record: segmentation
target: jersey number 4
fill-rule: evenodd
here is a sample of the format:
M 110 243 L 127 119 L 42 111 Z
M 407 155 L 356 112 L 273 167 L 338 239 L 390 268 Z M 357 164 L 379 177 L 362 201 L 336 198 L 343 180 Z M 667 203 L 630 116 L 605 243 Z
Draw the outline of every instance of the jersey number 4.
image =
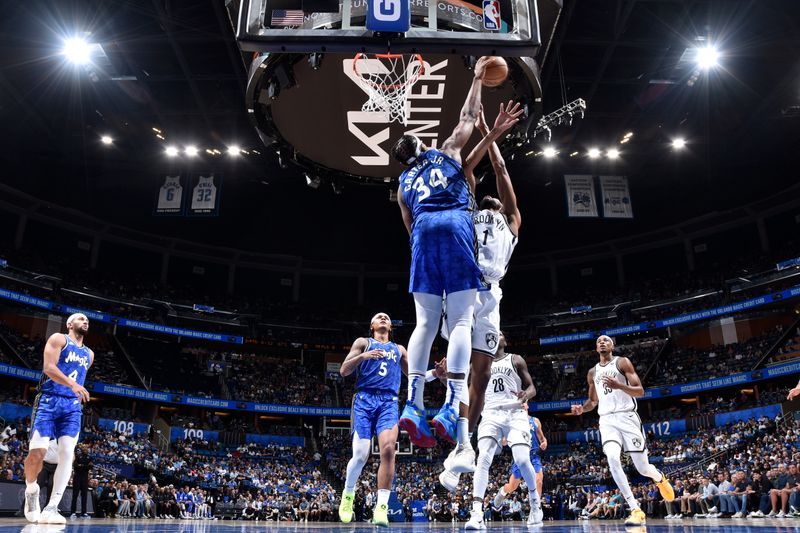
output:
M 69 374 L 68 377 L 73 380 L 77 380 L 78 375 L 78 371 L 76 370 L 75 370 Z
M 448 184 L 447 178 L 442 174 L 441 169 L 433 168 L 429 174 L 429 178 L 428 185 L 425 184 L 424 176 L 418 176 L 411 186 L 419 194 L 418 201 L 424 200 L 431 195 L 431 188 L 439 187 L 446 188 Z

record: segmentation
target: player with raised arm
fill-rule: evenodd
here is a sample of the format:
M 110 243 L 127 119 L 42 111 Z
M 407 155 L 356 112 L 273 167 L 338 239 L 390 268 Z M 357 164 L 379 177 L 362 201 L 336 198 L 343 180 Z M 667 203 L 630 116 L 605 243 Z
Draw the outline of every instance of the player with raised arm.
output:
M 43 524 L 63 524 L 67 521 L 57 510 L 71 475 L 74 452 L 81 427 L 82 404 L 90 400 L 89 392 L 83 386 L 87 372 L 93 362 L 94 354 L 83 342 L 89 327 L 89 320 L 83 313 L 75 313 L 66 320 L 68 334 L 56 333 L 50 336 L 45 346 L 43 356 L 43 372 L 39 386 L 39 393 L 35 399 L 32 415 L 28 455 L 25 460 L 24 471 L 26 484 L 24 514 L 28 521 Z M 54 475 L 52 492 L 47 506 L 40 513 L 39 502 L 39 487 L 36 480 L 43 466 L 44 457 L 52 439 L 58 439 L 58 463 Z
M 631 510 L 631 514 L 625 521 L 626 525 L 640 526 L 645 524 L 646 516 L 632 492 L 621 462 L 621 451 L 628 452 L 639 474 L 654 480 L 663 499 L 668 502 L 674 500 L 674 490 L 665 475 L 649 463 L 645 438 L 637 409 L 636 398 L 644 395 L 644 389 L 633 365 L 627 357 L 613 356 L 614 342 L 608 335 L 601 335 L 596 342 L 596 350 L 600 358 L 599 362 L 587 374 L 588 390 L 588 399 L 581 405 L 571 405 L 571 414 L 580 415 L 598 407 L 599 427 L 603 449 L 607 459 L 612 476 Z
M 530 457 L 536 476 L 536 486 L 538 494 L 542 495 L 543 479 L 543 468 L 539 454 L 539 450 L 546 450 L 548 443 L 542 429 L 541 423 L 537 417 L 530 417 L 530 426 L 531 442 Z M 519 468 L 515 463 L 512 467 L 508 483 L 500 489 L 494 498 L 494 503 L 495 507 L 500 507 L 503 503 L 508 495 L 514 492 L 519 486 L 523 477 Z
M 353 398 L 351 425 L 353 456 L 348 463 L 345 484 L 339 509 L 339 517 L 344 524 L 352 521 L 355 489 L 358 478 L 369 457 L 373 435 L 377 436 L 380 452 L 377 502 L 373 515 L 373 524 L 388 527 L 388 503 L 395 470 L 395 451 L 398 434 L 398 396 L 400 385 L 401 373 L 408 374 L 408 356 L 405 348 L 391 341 L 392 326 L 390 317 L 385 313 L 378 313 L 370 321 L 370 338 L 360 337 L 354 342 L 340 369 L 341 376 L 357 373 L 356 391 Z
M 445 471 L 441 475 L 450 480 L 442 483 L 452 483 L 460 472 L 474 471 L 475 456 L 470 441 L 481 414 L 493 356 L 497 350 L 500 326 L 500 303 L 503 294 L 500 283 L 505 274 L 517 241 L 521 224 L 521 217 L 512 183 L 499 147 L 493 142 L 488 149 L 490 159 L 496 178 L 497 198 L 487 195 L 481 200 L 479 209 L 473 217 L 478 247 L 478 264 L 486 285 L 478 289 L 474 306 L 474 319 L 471 341 L 472 350 L 469 388 L 468 431 L 467 443 L 458 445 L 448 458 Z M 474 192 L 476 184 L 472 171 L 478 163 L 480 154 L 474 149 L 468 156 L 465 163 L 467 181 Z M 482 108 L 475 126 L 484 137 L 488 136 L 489 130 Z M 443 321 L 442 334 L 445 339 L 449 338 L 447 321 Z
M 489 477 L 489 472 L 495 455 L 502 447 L 502 442 L 504 438 L 512 450 L 513 458 L 528 486 L 531 511 L 527 521 L 528 525 L 538 525 L 542 523 L 543 514 L 536 482 L 536 475 L 531 460 L 531 431 L 529 418 L 527 412 L 527 403 L 535 396 L 536 391 L 525 361 L 520 355 L 505 353 L 506 341 L 501 331 L 497 349 L 491 365 L 490 374 L 490 381 L 486 391 L 483 415 L 478 428 L 478 457 L 473 482 L 473 500 L 470 520 L 466 523 L 465 530 L 485 529 L 483 504 Z M 456 490 L 456 485 L 446 487 L 451 491 Z
M 447 351 L 448 384 L 445 402 L 433 422 L 437 435 L 446 440 L 468 443 L 467 411 L 465 407 L 468 403 L 466 385 L 471 349 L 471 331 L 476 289 L 483 285 L 476 257 L 476 240 L 472 216 L 474 199 L 464 173 L 472 169 L 462 168 L 461 151 L 470 137 L 480 110 L 482 76 L 486 65 L 486 58 L 481 58 L 476 65 L 474 78 L 461 113 L 459 122 L 440 150 L 427 148 L 417 136 L 403 135 L 392 148 L 393 157 L 409 167 L 399 178 L 398 200 L 403 220 L 411 240 L 411 263 L 409 291 L 413 294 L 416 312 L 416 326 L 409 341 L 409 370 L 408 399 L 400 420 L 400 427 L 409 433 L 412 442 L 419 447 L 432 447 L 436 443 L 424 414 L 423 395 L 426 369 L 432 345 L 438 330 L 444 294 L 448 299 L 448 324 L 451 335 Z M 484 153 L 492 143 L 517 122 L 522 110 L 506 109 L 503 105 L 492 129 L 476 148 L 479 154 Z

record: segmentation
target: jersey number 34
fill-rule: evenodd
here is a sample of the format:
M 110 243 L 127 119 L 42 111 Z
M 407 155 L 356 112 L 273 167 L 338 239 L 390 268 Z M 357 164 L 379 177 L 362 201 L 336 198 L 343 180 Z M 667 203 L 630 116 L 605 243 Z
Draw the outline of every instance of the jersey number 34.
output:
M 424 176 L 418 176 L 412 185 L 412 188 L 418 192 L 418 201 L 422 201 L 431 195 L 431 188 L 441 187 L 443 189 L 447 187 L 448 183 L 447 178 L 442 173 L 441 169 L 437 168 L 432 168 L 429 174 L 429 180 L 426 186 Z

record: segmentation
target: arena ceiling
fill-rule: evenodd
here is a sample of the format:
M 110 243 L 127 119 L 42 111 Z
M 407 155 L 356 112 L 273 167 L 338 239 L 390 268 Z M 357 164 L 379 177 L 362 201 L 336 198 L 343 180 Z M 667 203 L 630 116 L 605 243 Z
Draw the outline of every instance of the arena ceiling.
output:
M 69 1 L 55 3 L 19 2 L 6 5 L 0 28 L 0 115 L 4 182 L 46 200 L 75 207 L 109 221 L 164 234 L 268 252 L 332 258 L 354 258 L 363 253 L 363 242 L 388 239 L 387 260 L 399 260 L 406 255 L 405 234 L 396 209 L 388 200 L 388 187 L 339 183 L 338 194 L 328 185 L 312 190 L 297 170 L 281 168 L 273 154 L 262 146 L 247 117 L 244 104 L 246 72 L 230 26 L 223 0 Z M 584 119 L 553 131 L 552 145 L 560 151 L 556 158 L 544 159 L 541 142 L 516 155 L 510 165 L 529 233 L 519 246 L 523 254 L 581 245 L 646 231 L 702 214 L 727 209 L 779 192 L 798 179 L 795 153 L 800 146 L 800 26 L 800 3 L 726 0 L 566 0 L 542 75 L 545 113 L 579 97 L 585 99 L 589 109 Z M 634 221 L 567 220 L 562 174 L 623 174 L 630 178 L 635 217 Z M 202 219 L 153 217 L 155 191 L 163 175 L 176 171 L 219 171 L 226 177 L 220 216 Z M 93 64 L 81 68 L 68 64 L 61 53 L 64 39 L 82 34 L 93 45 Z M 720 51 L 719 67 L 705 72 L 697 68 L 694 49 L 712 42 Z M 163 148 L 171 142 L 197 145 L 201 154 L 192 160 L 166 158 Z M 619 160 L 590 160 L 585 154 L 591 147 L 620 149 Z M 223 151 L 234 143 L 251 153 L 230 159 Z M 686 148 L 676 153 L 669 144 L 676 137 L 686 138 Z M 100 142 L 103 134 L 113 137 L 110 146 Z M 222 155 L 206 154 L 205 148 L 222 150 Z

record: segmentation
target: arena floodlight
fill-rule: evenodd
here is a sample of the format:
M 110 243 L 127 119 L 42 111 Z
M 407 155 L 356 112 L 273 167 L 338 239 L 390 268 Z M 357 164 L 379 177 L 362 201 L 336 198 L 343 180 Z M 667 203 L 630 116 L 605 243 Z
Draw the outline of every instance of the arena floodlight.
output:
M 239 156 L 241 151 L 240 147 L 237 145 L 232 145 L 227 148 L 227 152 L 229 156 L 235 157 Z
M 91 60 L 91 48 L 88 42 L 82 38 L 75 37 L 65 40 L 62 53 L 68 61 L 76 65 L 83 65 L 88 64 Z
M 198 148 L 193 145 L 189 145 L 185 147 L 184 152 L 188 157 L 193 157 L 197 155 L 198 153 Z
M 597 148 L 590 148 L 587 153 L 588 157 L 591 159 L 595 159 L 599 158 L 601 154 L 601 150 Z
M 697 48 L 696 53 L 696 61 L 701 70 L 708 70 L 714 67 L 718 66 L 720 54 L 716 47 L 709 45 L 701 48 Z
M 673 139 L 671 144 L 673 149 L 678 150 L 680 150 L 684 148 L 686 144 L 686 140 L 684 138 L 681 137 Z
M 620 154 L 619 150 L 612 148 L 607 151 L 607 158 L 611 160 L 614 160 L 618 158 Z
M 168 146 L 165 150 L 166 155 L 170 157 L 174 157 L 178 155 L 179 151 L 177 147 L 173 146 Z
M 543 149 L 543 153 L 544 157 L 550 159 L 555 157 L 558 153 L 558 152 L 555 148 L 551 146 L 548 146 Z
M 107 135 L 103 135 L 101 138 L 101 142 L 105 145 L 111 145 L 113 142 L 113 140 L 111 136 Z

